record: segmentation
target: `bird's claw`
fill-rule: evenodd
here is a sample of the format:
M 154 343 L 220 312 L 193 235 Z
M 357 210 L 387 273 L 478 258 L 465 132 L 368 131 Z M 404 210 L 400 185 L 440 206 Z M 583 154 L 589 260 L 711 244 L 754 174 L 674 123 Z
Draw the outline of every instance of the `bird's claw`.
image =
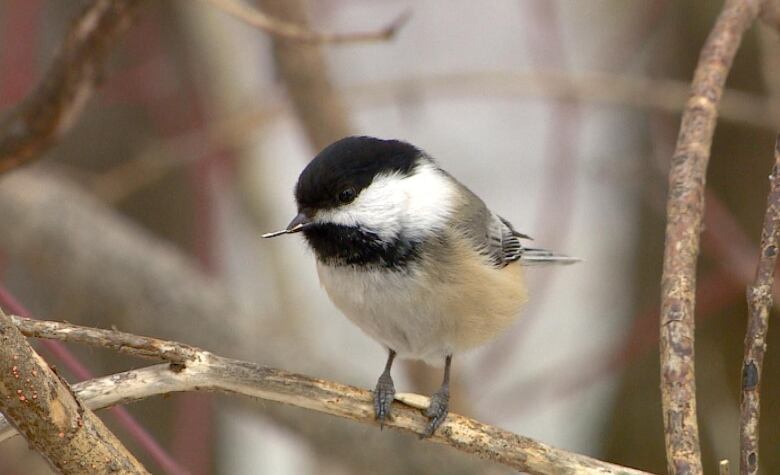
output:
M 394 384 L 389 374 L 382 374 L 377 383 L 374 393 L 374 405 L 375 419 L 380 423 L 380 429 L 383 428 L 385 420 L 392 420 L 391 407 L 392 401 L 394 400 L 395 392 Z
M 429 406 L 426 411 L 426 415 L 429 419 L 429 422 L 421 437 L 422 438 L 427 438 L 432 436 L 438 428 L 444 421 L 448 413 L 449 397 L 449 392 L 446 387 L 442 387 L 431 397 Z

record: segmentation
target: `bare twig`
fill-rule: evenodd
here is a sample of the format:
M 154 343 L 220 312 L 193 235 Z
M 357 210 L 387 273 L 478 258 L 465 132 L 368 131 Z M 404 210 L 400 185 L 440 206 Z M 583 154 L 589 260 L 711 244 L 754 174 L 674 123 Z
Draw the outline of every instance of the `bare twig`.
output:
M 86 471 L 134 473 L 148 473 L 90 409 L 84 408 L 65 382 L 55 374 L 45 361 L 34 351 L 6 314 L 0 310 L 0 410 L 24 436 L 33 448 L 43 455 L 50 464 L 62 473 L 82 473 Z
M 702 467 L 696 410 L 694 359 L 694 317 L 696 268 L 704 203 L 705 174 L 717 117 L 717 111 L 728 73 L 745 30 L 752 25 L 759 13 L 762 1 L 757 0 L 728 0 L 725 5 L 702 49 L 691 87 L 691 95 L 684 110 L 677 144 L 669 177 L 669 195 L 667 205 L 667 220 L 662 282 L 660 331 L 661 335 L 661 384 L 667 460 L 670 473 L 702 473 Z
M 770 189 L 767 200 L 767 206 L 762 231 L 759 260 L 753 285 L 748 288 L 747 299 L 749 312 L 742 372 L 742 387 L 740 437 L 740 473 L 744 475 L 753 475 L 758 472 L 759 450 L 759 428 L 761 376 L 766 347 L 766 338 L 769 321 L 769 315 L 773 302 L 772 293 L 780 233 L 780 135 L 775 145 L 775 162 L 770 177 Z
M 89 344 L 106 348 L 144 358 L 149 358 L 167 361 L 174 364 L 183 365 L 197 357 L 199 349 L 188 345 L 114 330 L 106 330 L 76 325 L 64 322 L 36 320 L 11 314 L 10 319 L 25 336 L 39 338 L 53 339 L 69 342 Z
M 13 316 L 13 321 L 26 334 L 79 342 L 115 349 L 145 357 L 155 356 L 175 363 L 149 367 L 77 384 L 75 388 L 79 397 L 88 407 L 96 409 L 172 392 L 204 390 L 224 392 L 284 403 L 366 423 L 374 423 L 372 393 L 362 389 L 218 356 L 206 351 L 178 343 L 113 331 L 84 327 L 61 322 L 38 321 Z M 529 473 L 550 474 L 585 474 L 590 473 L 641 474 L 645 473 L 554 448 L 530 439 L 451 413 L 442 427 L 431 440 Z M 406 404 L 399 401 L 394 408 L 394 420 L 385 425 L 419 434 L 423 433 L 427 421 L 417 402 Z M 407 400 L 429 402 L 423 396 L 407 395 Z M 0 427 L 0 441 L 10 436 L 8 429 Z
M 102 76 L 101 72 L 104 61 L 117 40 L 127 29 L 137 8 L 144 0 L 95 0 L 86 7 L 72 24 L 54 61 L 34 91 L 5 119 L 0 124 L 0 174 L 37 158 L 63 135 L 73 124 L 84 106 L 92 96 Z
M 351 33 L 330 33 L 313 31 L 303 24 L 290 23 L 284 19 L 275 18 L 238 0 L 205 0 L 215 7 L 244 22 L 265 32 L 281 39 L 309 43 L 351 43 L 384 41 L 391 40 L 410 17 L 409 11 L 402 14 L 385 27 L 375 31 Z

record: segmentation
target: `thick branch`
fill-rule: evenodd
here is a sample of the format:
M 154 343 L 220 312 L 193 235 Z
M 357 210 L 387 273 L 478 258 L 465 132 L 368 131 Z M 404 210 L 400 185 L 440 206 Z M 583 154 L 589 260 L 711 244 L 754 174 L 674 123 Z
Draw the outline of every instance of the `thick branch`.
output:
M 775 161 L 770 178 L 770 191 L 768 195 L 761 240 L 761 250 L 754 283 L 748 290 L 747 297 L 749 315 L 745 343 L 745 350 L 742 373 L 741 425 L 740 436 L 741 447 L 740 454 L 740 473 L 753 475 L 758 472 L 760 396 L 761 375 L 766 348 L 766 337 L 768 329 L 770 310 L 773 304 L 772 293 L 780 233 L 780 135 L 775 145 Z
M 66 383 L 55 374 L 44 360 L 33 350 L 8 316 L 0 310 L 0 409 L 34 449 L 43 455 L 52 466 L 63 473 L 82 473 L 86 471 L 134 473 L 148 473 L 90 409 L 82 407 Z
M 86 7 L 72 24 L 53 63 L 35 89 L 0 125 L 0 174 L 37 158 L 63 135 L 73 124 L 84 106 L 92 96 L 102 76 L 101 70 L 108 53 L 130 24 L 134 13 L 143 0 L 95 0 Z
M 400 16 L 394 21 L 385 27 L 376 31 L 352 33 L 327 33 L 314 31 L 304 26 L 274 18 L 257 9 L 237 0 L 205 0 L 217 8 L 240 20 L 269 34 L 282 39 L 308 43 L 347 43 L 385 41 L 392 39 L 403 25 L 409 18 L 408 12 Z
M 94 329 L 60 322 L 38 321 L 13 316 L 13 322 L 26 334 L 79 342 L 115 349 L 145 357 L 156 356 L 174 360 L 175 364 L 158 365 L 81 383 L 74 386 L 80 399 L 93 409 L 140 400 L 148 397 L 172 392 L 204 390 L 238 394 L 260 399 L 274 401 L 367 423 L 374 423 L 372 394 L 366 390 L 223 357 L 186 345 L 109 330 Z M 644 472 L 611 464 L 551 447 L 542 443 L 451 413 L 444 424 L 431 440 L 529 473 L 540 474 L 585 474 L 589 473 L 640 474 Z M 423 433 L 428 421 L 415 402 L 415 407 L 399 402 L 394 407 L 394 419 L 386 425 L 418 434 Z M 422 396 L 408 395 L 409 400 L 429 401 Z M 11 435 L 0 427 L 0 441 Z
M 661 369 L 661 384 L 667 460 L 670 473 L 702 473 L 702 467 L 696 411 L 694 360 L 694 316 L 696 263 L 699 252 L 700 233 L 704 204 L 704 182 L 717 116 L 717 112 L 727 76 L 745 30 L 750 27 L 758 15 L 762 2 L 758 0 L 728 0 L 725 5 L 702 49 L 691 87 L 691 95 L 684 110 L 677 144 L 669 177 L 666 236 L 662 282 L 660 331 Z

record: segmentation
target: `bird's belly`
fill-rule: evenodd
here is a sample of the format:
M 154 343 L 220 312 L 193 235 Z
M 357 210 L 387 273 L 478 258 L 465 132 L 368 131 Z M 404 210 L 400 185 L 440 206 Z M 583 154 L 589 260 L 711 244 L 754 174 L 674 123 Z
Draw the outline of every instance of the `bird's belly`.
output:
M 365 333 L 387 347 L 396 351 L 400 357 L 419 359 L 440 365 L 446 355 L 484 343 L 510 324 L 525 301 L 525 293 L 521 278 L 498 273 L 482 276 L 455 277 L 447 280 L 422 278 L 412 270 L 396 271 L 379 268 L 368 270 L 345 266 L 331 266 L 318 263 L 318 272 L 320 281 L 334 304 Z M 504 280 L 507 285 L 497 288 L 489 282 L 487 287 L 474 287 L 472 279 Z

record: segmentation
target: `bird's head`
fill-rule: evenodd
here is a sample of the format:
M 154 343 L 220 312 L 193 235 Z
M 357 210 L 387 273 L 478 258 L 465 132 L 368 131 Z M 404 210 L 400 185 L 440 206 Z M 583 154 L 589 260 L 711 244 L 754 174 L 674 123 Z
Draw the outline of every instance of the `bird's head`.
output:
M 344 231 L 343 236 L 358 232 L 375 237 L 378 241 L 389 243 L 399 239 L 406 240 L 421 239 L 443 225 L 449 214 L 455 188 L 450 177 L 440 170 L 429 156 L 412 145 L 398 140 L 383 140 L 371 137 L 346 137 L 324 148 L 300 174 L 295 190 L 298 214 L 284 231 L 263 235 L 269 237 L 302 231 L 311 244 L 312 237 L 326 229 Z

